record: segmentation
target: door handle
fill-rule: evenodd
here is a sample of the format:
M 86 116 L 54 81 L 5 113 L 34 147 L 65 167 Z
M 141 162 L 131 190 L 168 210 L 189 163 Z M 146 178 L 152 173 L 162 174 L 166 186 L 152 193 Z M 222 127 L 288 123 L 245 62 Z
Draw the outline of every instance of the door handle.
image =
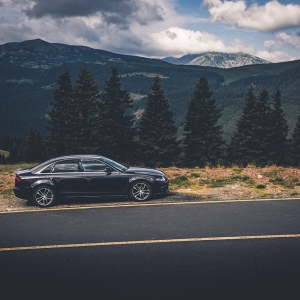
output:
M 83 177 L 88 181 L 92 180 L 91 179 L 91 177 Z

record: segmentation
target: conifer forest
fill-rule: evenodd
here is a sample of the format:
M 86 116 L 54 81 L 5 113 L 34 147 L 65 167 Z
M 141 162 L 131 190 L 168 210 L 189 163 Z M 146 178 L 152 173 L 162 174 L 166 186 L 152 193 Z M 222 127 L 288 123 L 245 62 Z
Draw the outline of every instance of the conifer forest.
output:
M 176 121 L 163 87 L 163 78 L 155 76 L 150 87 L 150 92 L 146 98 L 145 108 L 133 114 L 134 101 L 127 90 L 121 87 L 121 78 L 116 67 L 112 67 L 103 89 L 99 90 L 93 73 L 84 65 L 80 70 L 74 85 L 67 70 L 57 78 L 57 87 L 53 92 L 53 98 L 47 113 L 46 135 L 44 137 L 38 128 L 29 127 L 27 138 L 4 134 L 0 135 L 0 163 L 41 162 L 52 157 L 75 154 L 99 154 L 126 164 L 160 167 L 178 166 L 182 167 L 228 166 L 233 165 L 246 166 L 250 164 L 258 166 L 276 165 L 289 166 L 300 166 L 300 113 L 293 131 L 289 136 L 289 130 L 281 102 L 281 89 L 272 90 L 263 89 L 257 91 L 253 85 L 249 85 L 248 90 L 244 97 L 244 105 L 233 134 L 227 142 L 222 135 L 224 125 L 220 121 L 221 114 L 214 98 L 214 92 L 204 76 L 197 80 L 186 111 L 184 124 L 179 131 L 176 125 Z

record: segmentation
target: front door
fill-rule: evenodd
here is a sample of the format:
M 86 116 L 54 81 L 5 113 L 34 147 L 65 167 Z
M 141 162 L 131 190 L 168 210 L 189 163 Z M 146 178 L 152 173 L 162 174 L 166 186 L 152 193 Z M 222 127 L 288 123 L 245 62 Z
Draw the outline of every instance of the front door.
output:
M 105 169 L 109 166 L 101 160 L 91 159 L 82 159 L 81 162 L 82 169 L 83 179 L 85 183 L 85 193 L 88 195 L 113 194 L 112 195 L 120 194 L 121 192 L 120 179 L 120 175 L 118 171 L 114 170 L 111 172 L 106 172 Z

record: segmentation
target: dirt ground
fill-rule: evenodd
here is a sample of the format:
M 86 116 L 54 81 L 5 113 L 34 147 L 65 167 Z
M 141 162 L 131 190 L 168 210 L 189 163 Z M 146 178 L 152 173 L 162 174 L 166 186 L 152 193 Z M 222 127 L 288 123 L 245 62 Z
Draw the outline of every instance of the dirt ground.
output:
M 174 202 L 184 201 L 233 200 L 238 200 L 260 198 L 300 198 L 300 169 L 296 168 L 285 168 L 273 166 L 266 168 L 249 167 L 245 168 L 197 168 L 190 169 L 173 167 L 161 170 L 167 174 L 170 184 L 170 194 L 146 202 L 149 203 Z M 0 211 L 33 210 L 39 208 L 28 201 L 19 199 L 14 196 L 12 190 L 14 183 L 14 174 L 10 172 L 2 172 L 0 175 Z M 118 205 L 129 205 L 135 203 L 128 198 L 120 197 L 111 198 L 105 197 L 97 198 L 74 198 L 62 199 L 58 206 L 68 208 L 81 206 Z

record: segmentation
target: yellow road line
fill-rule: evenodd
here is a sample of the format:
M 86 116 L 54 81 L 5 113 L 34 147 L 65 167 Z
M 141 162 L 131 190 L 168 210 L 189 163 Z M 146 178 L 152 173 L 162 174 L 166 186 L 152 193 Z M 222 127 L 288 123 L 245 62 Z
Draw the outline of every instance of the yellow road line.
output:
M 224 200 L 204 201 L 178 202 L 168 202 L 146 203 L 122 203 L 115 205 L 89 205 L 69 207 L 43 208 L 28 210 L 18 210 L 4 211 L 0 211 L 0 214 L 20 213 L 41 212 L 53 211 L 72 210 L 98 209 L 107 208 L 133 207 L 157 206 L 180 205 L 185 205 L 206 204 L 229 203 L 234 203 L 257 202 L 280 201 L 299 201 L 300 198 L 273 199 L 256 199 L 234 200 Z
M 0 252 L 9 251 L 19 251 L 30 250 L 53 249 L 66 248 L 89 247 L 109 246 L 128 245 L 148 244 L 171 243 L 176 243 L 193 242 L 216 241 L 244 240 L 257 239 L 266 239 L 289 238 L 300 238 L 300 234 L 281 234 L 279 235 L 270 235 L 248 236 L 240 236 L 218 237 L 194 238 L 169 239 L 155 240 L 140 240 L 132 241 L 110 242 L 87 243 L 77 244 L 68 244 L 54 245 L 34 246 L 16 247 L 4 248 L 0 248 Z

